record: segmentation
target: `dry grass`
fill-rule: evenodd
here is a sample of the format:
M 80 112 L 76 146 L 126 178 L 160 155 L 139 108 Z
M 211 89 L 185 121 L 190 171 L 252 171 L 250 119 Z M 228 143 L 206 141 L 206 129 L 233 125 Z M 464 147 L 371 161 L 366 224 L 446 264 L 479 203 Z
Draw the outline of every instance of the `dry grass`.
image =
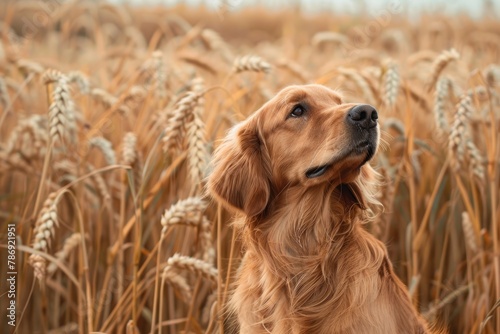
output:
M 232 216 L 203 197 L 208 158 L 228 127 L 250 115 L 278 90 L 288 85 L 314 82 L 340 89 L 348 102 L 366 102 L 378 107 L 384 142 L 374 164 L 384 179 L 378 195 L 386 210 L 369 228 L 387 244 L 398 275 L 408 284 L 414 301 L 427 318 L 447 326 L 451 333 L 500 333 L 500 213 L 500 95 L 499 44 L 500 22 L 487 16 L 476 21 L 460 16 L 424 15 L 415 23 L 393 14 L 374 34 L 373 18 L 323 13 L 308 17 L 293 9 L 270 13 L 259 7 L 233 13 L 231 6 L 213 13 L 204 8 L 133 8 L 92 1 L 55 3 L 49 14 L 40 2 L 1 2 L 0 7 L 0 228 L 0 281 L 6 282 L 6 223 L 17 224 L 17 333 L 202 333 L 216 328 L 240 257 L 240 245 L 229 224 Z M 7 296 L 4 290 L 0 291 L 0 319 L 5 319 Z M 25 23 L 46 16 L 45 24 L 26 28 Z M 0 332 L 7 333 L 12 329 L 1 320 Z

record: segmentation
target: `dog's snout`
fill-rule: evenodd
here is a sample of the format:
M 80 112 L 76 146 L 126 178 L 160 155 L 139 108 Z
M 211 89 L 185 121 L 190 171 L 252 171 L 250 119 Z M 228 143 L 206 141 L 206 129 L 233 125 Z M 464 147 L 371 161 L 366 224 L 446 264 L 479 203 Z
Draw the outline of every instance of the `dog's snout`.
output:
M 348 112 L 347 117 L 347 121 L 351 124 L 356 125 L 362 128 L 367 129 L 374 128 L 377 124 L 378 114 L 376 110 L 373 106 L 364 104 L 365 105 L 359 105 L 354 107 Z

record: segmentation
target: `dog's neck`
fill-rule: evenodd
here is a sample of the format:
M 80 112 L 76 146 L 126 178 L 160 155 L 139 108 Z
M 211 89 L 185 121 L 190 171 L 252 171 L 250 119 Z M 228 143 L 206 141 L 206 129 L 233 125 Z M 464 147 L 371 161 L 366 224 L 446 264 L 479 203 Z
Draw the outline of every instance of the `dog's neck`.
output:
M 272 270 L 279 274 L 295 276 L 296 271 L 303 271 L 305 266 L 322 266 L 331 261 L 335 261 L 336 254 L 340 253 L 343 247 L 352 247 L 353 243 L 362 242 L 363 238 L 356 238 L 356 234 L 362 229 L 358 218 L 360 208 L 348 201 L 345 194 L 340 186 L 322 185 L 312 188 L 301 188 L 293 187 L 284 190 L 274 198 L 269 211 L 273 213 L 248 220 L 245 224 L 244 243 L 248 250 L 252 250 L 264 257 L 269 256 L 273 258 L 262 260 L 273 265 Z M 290 272 L 283 272 L 281 268 L 287 268 Z
M 360 278 L 377 275 L 385 260 L 385 249 L 382 244 L 364 230 L 358 217 L 358 208 L 346 207 L 341 187 L 330 188 L 326 187 L 319 189 L 306 189 L 302 192 L 292 188 L 284 191 L 273 200 L 272 215 L 263 217 L 259 220 L 247 220 L 244 225 L 244 233 L 243 237 L 248 257 L 253 258 L 252 263 L 259 263 L 254 281 L 267 283 L 255 289 L 261 297 L 260 308 L 254 311 L 263 319 L 274 312 L 277 302 L 287 306 L 288 318 L 293 314 L 296 321 L 306 321 L 306 319 L 320 319 L 317 314 L 329 314 L 341 318 L 352 308 L 358 307 L 370 299 L 370 291 L 377 291 L 377 286 L 362 290 Z M 304 323 L 305 328 L 315 328 L 318 324 Z

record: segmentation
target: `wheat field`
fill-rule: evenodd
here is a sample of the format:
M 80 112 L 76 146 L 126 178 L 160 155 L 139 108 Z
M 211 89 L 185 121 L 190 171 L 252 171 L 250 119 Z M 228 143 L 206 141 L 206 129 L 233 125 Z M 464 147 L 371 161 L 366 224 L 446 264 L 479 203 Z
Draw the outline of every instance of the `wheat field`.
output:
M 224 316 L 218 312 L 227 300 L 232 276 L 242 255 L 238 237 L 230 228 L 231 214 L 213 203 L 205 194 L 204 184 L 212 151 L 229 128 L 249 115 L 282 88 L 291 84 L 319 83 L 341 91 L 346 101 L 369 103 L 379 110 L 383 144 L 372 164 L 384 177 L 377 194 L 386 209 L 367 228 L 387 244 L 396 272 L 408 286 L 413 300 L 426 319 L 448 328 L 450 333 L 500 333 L 500 27 L 500 21 L 489 11 L 476 21 L 464 15 L 448 16 L 434 12 L 413 17 L 400 8 L 388 7 L 380 15 L 304 14 L 298 7 L 273 11 L 258 7 L 237 10 L 226 4 L 215 10 L 199 7 L 132 7 L 97 1 L 46 1 L 3 1 L 0 6 L 0 333 L 212 333 Z M 15 301 L 14 324 L 8 307 Z M 13 284 L 9 272 L 17 272 Z

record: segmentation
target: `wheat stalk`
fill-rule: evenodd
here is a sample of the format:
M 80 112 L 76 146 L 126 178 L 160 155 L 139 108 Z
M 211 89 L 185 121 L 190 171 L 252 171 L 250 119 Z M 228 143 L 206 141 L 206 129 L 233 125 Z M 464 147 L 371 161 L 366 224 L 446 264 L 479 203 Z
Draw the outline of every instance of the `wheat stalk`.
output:
M 128 321 L 126 325 L 126 329 L 125 334 L 140 334 L 139 328 L 137 326 L 134 321 L 132 319 Z
M 451 50 L 446 50 L 441 53 L 434 61 L 432 65 L 431 74 L 431 78 L 429 84 L 429 90 L 431 90 L 435 85 L 438 78 L 446 66 L 453 61 L 458 60 L 460 56 L 458 52 L 454 49 L 449 49 Z
M 233 71 L 236 73 L 247 71 L 260 72 L 268 73 L 271 69 L 271 65 L 261 58 L 261 57 L 253 55 L 245 55 L 247 56 L 240 57 L 235 60 L 233 64 Z

